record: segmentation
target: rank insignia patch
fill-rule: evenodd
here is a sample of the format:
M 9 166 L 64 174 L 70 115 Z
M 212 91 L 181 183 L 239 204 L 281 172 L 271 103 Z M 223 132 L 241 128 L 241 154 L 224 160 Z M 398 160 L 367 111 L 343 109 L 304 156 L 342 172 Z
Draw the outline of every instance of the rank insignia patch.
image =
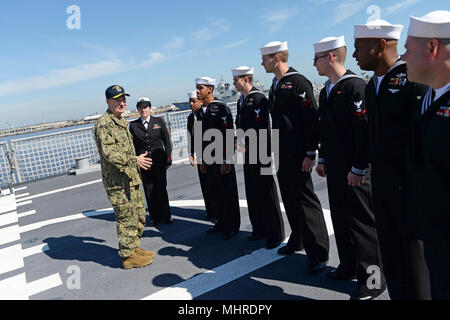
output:
M 448 106 L 441 106 L 437 112 L 436 114 L 439 116 L 447 118 L 450 118 L 450 107 Z
M 301 94 L 299 94 L 299 96 L 301 100 L 300 104 L 301 104 L 302 107 L 309 107 L 311 104 L 311 99 L 306 97 L 306 92 L 305 92 Z
M 226 127 L 225 128 L 229 126 L 230 125 L 227 121 L 227 116 L 223 117 L 220 118 L 223 120 L 222 127 Z
M 354 106 L 356 107 L 356 110 L 353 112 L 352 113 L 357 116 L 361 116 L 365 114 L 366 112 L 366 110 L 363 110 L 361 107 L 363 103 L 363 100 L 359 100 L 361 101 L 354 102 Z
M 260 114 L 261 109 L 260 111 L 260 109 L 256 109 L 254 110 L 256 114 L 255 117 L 255 121 L 258 122 L 262 121 L 262 116 Z

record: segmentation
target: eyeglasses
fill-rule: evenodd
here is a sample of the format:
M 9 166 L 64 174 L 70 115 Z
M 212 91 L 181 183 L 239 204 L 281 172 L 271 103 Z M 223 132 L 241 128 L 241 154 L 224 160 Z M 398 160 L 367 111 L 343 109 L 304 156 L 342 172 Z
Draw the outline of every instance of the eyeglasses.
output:
M 326 54 L 321 56 L 315 57 L 313 59 L 315 64 L 318 60 L 319 59 L 325 57 L 329 55 L 329 53 Z M 335 56 L 334 54 L 333 56 Z

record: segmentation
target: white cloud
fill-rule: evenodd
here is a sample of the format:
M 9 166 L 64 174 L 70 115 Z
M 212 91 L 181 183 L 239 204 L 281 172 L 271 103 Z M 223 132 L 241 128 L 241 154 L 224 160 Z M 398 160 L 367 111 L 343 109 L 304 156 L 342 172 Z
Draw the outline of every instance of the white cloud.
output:
M 215 37 L 215 33 L 212 29 L 208 28 L 204 28 L 199 30 L 194 33 L 194 38 L 199 41 L 203 41 L 206 42 L 211 40 Z
M 231 49 L 241 46 L 248 42 L 249 39 L 240 39 L 242 40 L 235 41 L 216 48 L 209 48 L 201 50 L 197 49 L 194 49 L 184 53 L 182 56 L 186 56 L 191 57 L 202 55 L 204 56 L 213 54 L 219 52 L 225 51 Z
M 162 62 L 166 60 L 166 56 L 158 52 L 154 52 L 156 53 L 151 53 L 149 54 L 149 58 L 141 64 L 142 65 L 138 67 L 138 66 L 132 68 L 129 70 L 136 69 L 142 67 L 149 67 Z
M 173 50 L 178 49 L 182 47 L 184 43 L 184 39 L 181 37 L 173 37 L 170 41 L 163 46 L 166 50 Z
M 227 32 L 232 28 L 227 24 L 226 20 L 217 18 L 210 18 L 209 20 L 210 26 L 208 27 L 203 28 L 193 33 L 194 38 L 198 41 L 206 42 L 211 40 L 215 38 L 219 35 L 225 32 Z
M 397 11 L 405 8 L 416 3 L 421 2 L 421 0 L 406 0 L 390 6 L 389 5 L 386 9 L 386 13 L 385 13 L 387 16 Z
M 370 0 L 354 0 L 352 1 L 346 1 L 338 5 L 334 12 L 334 16 L 331 22 L 332 26 L 337 24 L 349 18 L 354 15 L 364 7 L 369 1 Z
M 248 42 L 248 39 L 241 39 L 243 40 L 236 41 L 228 44 L 218 49 L 222 50 L 225 50 L 237 47 L 242 45 Z
M 301 11 L 298 7 L 293 7 L 295 8 L 287 9 L 283 9 L 269 12 L 260 16 L 261 19 L 270 25 L 270 29 L 269 30 L 270 34 L 272 34 L 278 31 L 283 28 L 288 21 L 289 20 L 294 17 L 298 15 Z
M 60 87 L 71 84 L 78 83 L 105 76 L 152 66 L 165 60 L 165 56 L 160 53 L 150 53 L 148 59 L 140 63 L 134 63 L 133 60 L 125 63 L 118 59 L 107 60 L 71 68 L 51 70 L 47 75 L 27 77 L 22 79 L 0 83 L 0 97 L 21 93 L 42 90 L 52 88 Z
M 218 31 L 225 32 L 230 30 L 232 28 L 227 24 L 225 19 L 213 18 L 211 18 L 209 19 L 211 23 Z

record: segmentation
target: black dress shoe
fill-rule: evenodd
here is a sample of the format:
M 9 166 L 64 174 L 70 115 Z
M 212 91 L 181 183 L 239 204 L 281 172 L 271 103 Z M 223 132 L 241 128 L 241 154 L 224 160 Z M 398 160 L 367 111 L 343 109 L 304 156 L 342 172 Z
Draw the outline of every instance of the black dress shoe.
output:
M 329 271 L 327 274 L 327 276 L 330 280 L 339 281 L 350 281 L 357 280 L 357 279 L 356 275 L 352 274 L 349 275 L 342 272 L 338 269 L 334 269 L 336 270 Z
M 285 246 L 283 247 L 279 249 L 278 249 L 277 253 L 281 255 L 290 255 L 295 253 L 296 251 L 296 250 L 289 247 L 289 246 Z
M 272 249 L 276 248 L 277 247 L 281 244 L 282 241 L 277 241 L 279 242 L 267 242 L 266 246 L 264 247 L 269 250 Z
M 228 240 L 238 233 L 238 231 L 233 231 L 231 232 L 224 232 L 223 235 L 223 240 Z
M 221 231 L 214 227 L 211 228 L 206 231 L 207 234 L 216 234 L 221 232 Z
M 261 239 L 264 238 L 262 235 L 253 234 L 253 233 L 247 237 L 247 240 L 250 241 L 256 241 Z
M 150 227 L 155 227 L 161 223 L 159 220 L 152 220 L 150 223 Z
M 173 224 L 173 220 L 171 219 L 167 219 L 169 220 L 165 220 L 164 223 L 168 225 L 169 225 Z
M 326 261 L 324 261 L 310 264 L 309 268 L 308 269 L 309 274 L 313 275 L 318 273 L 322 271 L 324 269 L 328 262 L 328 260 Z
M 385 292 L 386 288 L 385 285 L 383 288 L 379 289 L 370 289 L 366 287 L 368 286 L 363 285 L 361 287 L 360 285 L 357 293 L 353 298 L 352 296 L 352 300 L 357 300 L 361 301 L 366 300 L 372 300 L 376 298 Z

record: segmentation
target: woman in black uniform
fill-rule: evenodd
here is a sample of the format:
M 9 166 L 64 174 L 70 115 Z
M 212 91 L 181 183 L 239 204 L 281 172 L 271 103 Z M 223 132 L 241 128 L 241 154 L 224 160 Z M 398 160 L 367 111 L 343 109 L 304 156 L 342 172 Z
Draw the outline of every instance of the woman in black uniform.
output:
M 169 132 L 163 119 L 159 117 L 154 117 L 150 115 L 151 103 L 148 98 L 140 98 L 137 103 L 137 109 L 142 117 L 130 123 L 130 131 L 132 135 L 137 155 L 144 154 L 146 151 L 153 162 L 151 169 L 146 171 L 141 171 L 141 175 L 142 179 L 147 203 L 149 210 L 149 215 L 152 221 L 152 225 L 155 226 L 162 222 L 168 224 L 172 224 L 169 202 L 167 191 L 167 178 L 166 180 L 167 169 L 172 165 L 172 149 Z

